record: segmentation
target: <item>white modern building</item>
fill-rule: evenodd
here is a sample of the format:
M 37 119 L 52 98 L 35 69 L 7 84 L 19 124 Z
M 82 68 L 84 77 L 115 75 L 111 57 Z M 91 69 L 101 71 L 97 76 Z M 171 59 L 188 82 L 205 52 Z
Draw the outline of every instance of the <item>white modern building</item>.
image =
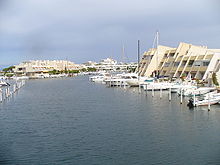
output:
M 111 58 L 105 58 L 107 59 L 102 59 L 99 64 L 102 65 L 116 65 L 117 63 L 117 61 Z
M 76 70 L 81 69 L 81 65 L 75 64 L 72 62 L 64 60 L 30 60 L 32 61 L 27 61 L 23 62 L 18 65 L 15 66 L 14 70 L 15 74 L 20 75 L 33 76 L 41 74 L 48 74 L 49 71 L 58 70 L 58 71 L 71 70 Z
M 89 61 L 85 63 L 83 63 L 83 64 L 85 68 L 94 68 L 99 71 L 122 71 L 135 70 L 136 66 L 137 68 L 137 63 L 132 62 L 128 63 L 117 62 L 117 61 L 111 58 L 105 58 L 107 59 L 103 59 L 98 63 L 90 61 Z

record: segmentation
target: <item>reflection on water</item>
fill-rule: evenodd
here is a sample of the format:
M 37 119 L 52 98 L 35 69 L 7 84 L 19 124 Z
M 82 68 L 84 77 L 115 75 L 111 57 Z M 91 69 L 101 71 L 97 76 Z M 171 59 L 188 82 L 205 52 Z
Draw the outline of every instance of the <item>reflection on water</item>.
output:
M 171 102 L 168 101 L 168 93 L 163 92 L 163 97 L 159 99 L 159 92 L 155 92 L 155 96 L 153 98 L 151 92 L 147 93 L 143 91 L 139 93 L 137 88 L 110 88 L 100 84 L 95 84 L 88 81 L 88 77 L 74 77 L 76 78 L 37 80 L 31 80 L 10 100 L 0 105 L 0 149 L 0 164 L 75 164 L 79 165 L 90 164 L 110 165 L 115 164 L 119 165 L 138 164 L 220 164 L 219 156 L 220 142 L 219 138 L 220 132 L 220 111 L 219 105 L 212 106 L 210 112 L 207 111 L 207 107 L 198 107 L 194 110 L 189 110 L 186 105 L 186 99 L 181 106 L 179 97 L 173 94 Z

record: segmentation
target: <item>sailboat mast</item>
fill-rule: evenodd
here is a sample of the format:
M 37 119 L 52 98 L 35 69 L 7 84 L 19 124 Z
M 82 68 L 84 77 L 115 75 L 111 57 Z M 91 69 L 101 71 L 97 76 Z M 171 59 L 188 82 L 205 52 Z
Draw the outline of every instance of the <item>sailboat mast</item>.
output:
M 156 45 L 158 49 L 159 41 L 159 31 L 157 31 L 156 34 L 157 38 L 156 39 Z
M 159 75 L 159 73 L 158 66 L 159 68 L 158 64 L 158 60 L 159 62 L 158 57 L 158 52 L 159 38 L 159 33 L 157 30 L 156 35 L 156 68 L 157 66 L 156 71 L 156 75 L 158 78 Z
M 140 64 L 140 40 L 138 40 L 137 45 L 138 50 L 137 51 L 137 56 L 138 60 L 137 58 L 138 63 L 138 67 L 137 65 L 138 69 L 138 79 L 139 77 Z
M 123 43 L 122 50 L 122 62 L 125 63 L 125 48 Z

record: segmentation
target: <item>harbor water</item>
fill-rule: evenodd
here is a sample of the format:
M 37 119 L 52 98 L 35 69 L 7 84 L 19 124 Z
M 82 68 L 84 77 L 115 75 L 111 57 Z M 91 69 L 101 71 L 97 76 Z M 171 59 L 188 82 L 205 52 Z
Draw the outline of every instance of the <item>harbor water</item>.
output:
M 96 84 L 89 81 L 87 76 L 78 76 L 78 77 L 59 79 L 48 79 L 30 80 L 12 97 L 0 104 L 0 164 L 20 165 L 41 164 L 100 165 L 153 165 L 160 164 L 169 165 L 173 164 L 178 165 L 212 165 L 220 164 L 220 105 L 212 105 L 209 113 L 206 107 L 199 107 L 189 111 L 185 99 L 181 106 L 180 99 L 176 94 L 172 94 L 172 100 L 168 102 L 168 93 L 164 92 L 161 100 L 159 92 L 155 92 L 155 96 L 153 98 L 150 92 L 138 92 L 138 88 L 109 88 L 102 84 Z

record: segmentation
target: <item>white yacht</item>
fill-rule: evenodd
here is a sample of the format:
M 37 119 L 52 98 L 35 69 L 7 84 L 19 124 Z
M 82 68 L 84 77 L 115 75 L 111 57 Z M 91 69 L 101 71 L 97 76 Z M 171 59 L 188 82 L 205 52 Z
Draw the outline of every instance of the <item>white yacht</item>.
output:
M 125 73 L 127 74 L 123 73 L 125 74 L 119 74 L 115 76 L 109 78 L 105 80 L 106 84 L 110 86 L 128 86 L 128 85 L 127 81 L 132 80 L 138 80 L 138 78 L 137 74 L 133 73 Z
M 148 90 L 146 91 L 153 90 L 167 90 L 171 88 L 172 90 L 172 87 L 173 83 L 165 82 L 151 82 L 153 83 L 148 83 L 144 85 L 143 86 L 144 90 Z
M 27 76 L 21 76 L 19 77 L 13 77 L 13 79 L 18 80 L 28 80 L 30 78 Z
M 138 77 L 138 75 L 136 75 L 137 77 L 137 79 L 133 79 L 127 80 L 127 84 L 131 87 L 137 87 L 145 82 L 148 78 L 146 77 Z
M 111 75 L 108 73 L 103 73 L 105 72 L 98 74 L 100 75 L 93 76 L 89 78 L 92 82 L 106 82 L 104 80 L 109 78 Z
M 147 91 L 152 90 L 167 90 L 171 88 L 172 89 L 176 88 L 175 83 L 168 82 L 166 81 L 160 82 L 156 82 L 154 78 L 150 78 L 146 79 L 142 84 L 141 82 L 141 86 L 145 89 L 143 90 L 149 90 Z
M 10 86 L 10 84 L 4 81 L 0 81 L 0 87 L 5 86 Z
M 194 95 L 196 96 L 200 96 L 206 94 L 215 90 L 215 87 L 203 87 L 197 88 L 194 86 L 190 86 L 192 87 L 182 89 L 182 92 L 183 96 L 189 96 L 189 97 Z M 178 91 L 178 94 L 180 94 L 180 91 Z
M 204 95 L 203 99 L 196 99 L 195 102 L 195 106 L 204 106 L 216 104 L 220 102 L 220 93 L 217 93 L 217 91 L 212 91 L 214 92 L 210 92 Z
M 0 76 L 0 80 L 4 80 L 9 79 L 5 76 Z

